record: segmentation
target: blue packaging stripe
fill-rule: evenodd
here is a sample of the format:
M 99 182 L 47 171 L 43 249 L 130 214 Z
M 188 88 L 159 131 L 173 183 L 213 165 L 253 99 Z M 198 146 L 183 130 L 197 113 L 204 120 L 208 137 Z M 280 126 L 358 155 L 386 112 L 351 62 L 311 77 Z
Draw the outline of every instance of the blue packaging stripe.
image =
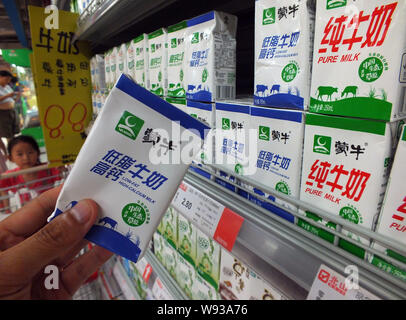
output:
M 188 100 L 187 101 L 187 106 L 203 110 L 212 111 L 213 107 L 213 104 L 211 103 L 205 103 L 196 101 Z
M 303 119 L 303 113 L 299 111 L 295 111 L 276 109 L 260 107 L 251 107 L 251 116 L 256 116 L 261 117 L 278 119 L 301 123 Z
M 189 20 L 187 20 L 187 26 L 189 27 L 203 23 L 214 19 L 215 15 L 214 11 L 212 11 L 207 13 L 191 19 Z
M 117 88 L 129 95 L 138 100 L 152 109 L 166 117 L 172 121 L 179 121 L 181 126 L 187 129 L 191 129 L 196 130 L 199 132 L 201 139 L 205 139 L 205 135 L 210 129 L 210 127 L 206 125 L 159 97 L 140 86 L 131 80 L 126 76 L 122 74 L 116 85 Z
M 234 112 L 249 114 L 250 112 L 250 108 L 252 108 L 248 105 L 231 104 L 225 103 L 216 103 L 216 110 L 220 110 Z
M 212 178 L 211 177 L 211 174 L 203 170 L 193 166 L 190 166 L 189 169 L 195 172 L 208 179 Z

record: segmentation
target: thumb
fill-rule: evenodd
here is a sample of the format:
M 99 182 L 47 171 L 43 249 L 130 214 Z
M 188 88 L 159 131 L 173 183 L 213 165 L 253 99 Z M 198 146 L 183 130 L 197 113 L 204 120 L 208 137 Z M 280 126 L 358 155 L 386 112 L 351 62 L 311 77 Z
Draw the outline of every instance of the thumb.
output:
M 59 256 L 63 255 L 67 251 L 73 246 L 82 240 L 96 220 L 98 213 L 98 205 L 94 201 L 86 199 L 80 201 L 72 208 L 57 217 L 33 235 L 17 245 L 9 249 L 4 252 L 5 256 L 2 257 L 2 266 L 0 269 L 4 270 L 9 274 L 16 277 L 18 282 L 30 279 Z

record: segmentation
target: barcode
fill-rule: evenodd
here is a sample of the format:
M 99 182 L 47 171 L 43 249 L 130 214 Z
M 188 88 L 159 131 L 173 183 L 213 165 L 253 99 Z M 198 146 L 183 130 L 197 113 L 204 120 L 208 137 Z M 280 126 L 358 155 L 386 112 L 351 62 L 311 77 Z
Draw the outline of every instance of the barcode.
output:
M 235 97 L 234 88 L 233 86 L 217 86 L 217 99 L 232 99 Z

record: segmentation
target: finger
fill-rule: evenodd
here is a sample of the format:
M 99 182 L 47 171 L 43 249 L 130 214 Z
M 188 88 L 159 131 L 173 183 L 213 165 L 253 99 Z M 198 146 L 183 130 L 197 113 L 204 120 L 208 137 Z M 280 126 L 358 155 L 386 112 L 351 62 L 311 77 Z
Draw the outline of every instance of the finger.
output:
M 15 246 L 3 252 L 2 262 L 0 265 L 0 271 L 3 272 L 3 270 L 9 274 L 17 276 L 23 281 L 29 280 L 45 266 L 58 257 L 65 254 L 76 244 L 83 239 L 85 235 L 97 219 L 98 207 L 94 201 L 88 199 L 79 201 L 73 208 L 58 216 L 43 228 L 29 238 Z
M 54 264 L 63 268 L 64 268 L 69 264 L 72 262 L 72 261 L 88 243 L 88 241 L 84 239 L 75 244 L 72 248 L 71 248 L 63 255 L 57 258 L 54 262 Z
M 114 254 L 109 251 L 99 246 L 92 247 L 92 249 L 76 259 L 62 272 L 61 277 L 62 282 L 66 291 L 72 296 L 86 280 L 100 267 Z
M 48 217 L 54 210 L 56 202 L 62 186 L 58 186 L 42 194 L 38 197 L 34 199 L 22 208 L 11 215 L 1 222 L 0 223 L 0 232 L 6 230 L 16 236 L 25 237 L 33 234 L 45 225 Z

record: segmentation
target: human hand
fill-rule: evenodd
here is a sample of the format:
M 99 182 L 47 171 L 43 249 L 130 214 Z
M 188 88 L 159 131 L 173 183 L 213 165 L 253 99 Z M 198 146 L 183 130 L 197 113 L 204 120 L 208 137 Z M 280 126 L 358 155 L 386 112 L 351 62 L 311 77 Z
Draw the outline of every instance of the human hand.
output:
M 61 185 L 44 193 L 10 216 L 0 222 L 0 299 L 70 299 L 79 287 L 103 264 L 111 257 L 112 253 L 103 248 L 96 246 L 83 255 L 75 259 L 76 255 L 88 243 L 83 238 L 97 219 L 98 211 L 98 205 L 93 201 L 88 199 L 80 201 L 76 206 L 53 219 L 50 223 L 46 224 L 47 219 L 54 209 Z M 49 275 L 43 271 L 49 265 L 54 265 L 58 267 L 59 273 L 59 289 L 46 289 L 45 280 Z

